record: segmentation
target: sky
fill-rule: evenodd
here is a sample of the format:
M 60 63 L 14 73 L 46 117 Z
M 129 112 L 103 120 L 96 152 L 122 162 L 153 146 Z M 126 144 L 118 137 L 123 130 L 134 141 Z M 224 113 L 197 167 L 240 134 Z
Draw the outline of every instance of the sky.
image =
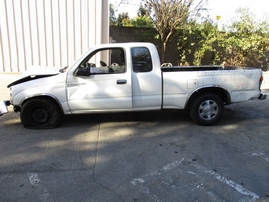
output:
M 209 15 L 212 20 L 216 20 L 216 16 L 221 16 L 221 18 L 218 22 L 218 23 L 223 24 L 227 24 L 231 21 L 230 20 L 235 18 L 237 16 L 236 15 L 235 11 L 239 8 L 249 8 L 250 10 L 256 18 L 258 20 L 264 19 L 265 16 L 269 17 L 269 0 L 208 0 L 208 2 L 206 8 L 208 9 Z M 115 10 L 118 10 L 118 13 L 127 12 L 128 12 L 131 18 L 135 17 L 140 4 L 141 0 L 109 0 L 109 3 L 113 3 Z

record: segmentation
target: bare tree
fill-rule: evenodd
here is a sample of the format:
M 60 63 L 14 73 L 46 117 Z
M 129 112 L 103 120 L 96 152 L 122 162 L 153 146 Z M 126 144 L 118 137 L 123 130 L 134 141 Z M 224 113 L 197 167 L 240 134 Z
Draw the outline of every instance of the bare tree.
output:
M 161 40 L 163 44 L 162 51 L 162 63 L 166 62 L 166 56 L 167 44 L 169 43 L 179 27 L 187 23 L 188 17 L 193 13 L 198 11 L 202 9 L 202 3 L 208 0 L 144 0 L 144 4 L 149 16 L 152 20 L 154 25 L 160 36 Z

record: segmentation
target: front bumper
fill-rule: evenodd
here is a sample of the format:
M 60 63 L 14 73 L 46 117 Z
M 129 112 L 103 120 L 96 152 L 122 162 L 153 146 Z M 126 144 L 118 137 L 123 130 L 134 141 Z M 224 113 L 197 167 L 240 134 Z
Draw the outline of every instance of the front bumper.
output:
M 8 113 L 8 108 L 6 107 L 10 105 L 10 101 L 7 101 L 3 100 L 1 101 L 0 102 L 0 116 L 1 116 L 6 113 Z
M 260 100 L 265 100 L 267 98 L 267 94 L 262 92 L 259 97 Z

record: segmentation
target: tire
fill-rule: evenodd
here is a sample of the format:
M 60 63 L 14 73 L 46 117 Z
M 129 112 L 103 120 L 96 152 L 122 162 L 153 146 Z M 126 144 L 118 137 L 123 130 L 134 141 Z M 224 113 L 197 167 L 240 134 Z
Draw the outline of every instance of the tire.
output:
M 25 128 L 34 129 L 49 129 L 58 127 L 61 122 L 62 116 L 62 114 L 58 106 L 53 102 L 48 99 L 40 98 L 36 99 L 33 99 L 26 102 L 22 107 L 20 115 L 21 121 Z
M 190 109 L 189 114 L 190 112 L 190 117 L 196 122 L 201 125 L 209 126 L 214 124 L 218 122 L 223 115 L 224 111 L 224 106 L 223 102 L 220 97 L 215 94 L 205 94 L 198 97 L 197 98 L 197 99 L 193 101 L 192 105 L 190 105 Z

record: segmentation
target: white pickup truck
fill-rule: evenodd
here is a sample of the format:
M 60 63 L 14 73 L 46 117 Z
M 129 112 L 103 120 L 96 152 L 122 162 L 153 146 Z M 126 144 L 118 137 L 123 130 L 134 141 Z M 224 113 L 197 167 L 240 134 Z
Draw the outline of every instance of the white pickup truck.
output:
M 8 112 L 7 106 L 12 105 L 15 112 L 20 112 L 21 121 L 26 128 L 37 128 L 42 129 L 59 127 L 63 114 L 102 113 L 174 109 L 186 109 L 194 121 L 202 125 L 211 125 L 219 121 L 224 112 L 224 105 L 256 99 L 266 99 L 266 94 L 261 92 L 262 72 L 259 68 L 226 67 L 222 66 L 183 66 L 161 67 L 157 49 L 152 43 L 119 43 L 117 44 L 104 44 L 93 47 L 71 66 L 60 69 L 45 67 L 38 67 L 26 72 L 17 80 L 8 85 L 11 92 L 10 100 L 4 100 L 0 102 L 0 115 Z

